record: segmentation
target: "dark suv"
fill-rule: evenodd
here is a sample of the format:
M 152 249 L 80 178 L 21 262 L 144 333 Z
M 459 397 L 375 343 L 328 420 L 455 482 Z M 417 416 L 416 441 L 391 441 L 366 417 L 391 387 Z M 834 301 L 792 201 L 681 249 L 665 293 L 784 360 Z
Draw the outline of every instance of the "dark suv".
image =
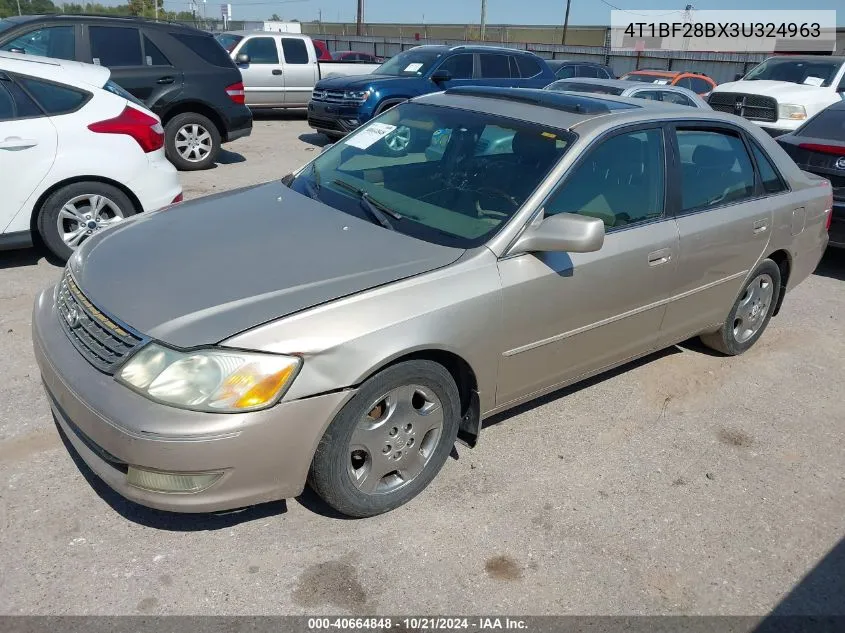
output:
M 208 169 L 214 162 L 221 144 L 251 134 L 253 116 L 244 104 L 244 92 L 240 72 L 228 55 L 211 35 L 190 27 L 135 18 L 76 15 L 13 16 L 0 21 L 0 50 L 92 63 L 108 67 L 113 80 L 141 101 L 161 118 L 165 127 L 167 158 L 180 170 Z

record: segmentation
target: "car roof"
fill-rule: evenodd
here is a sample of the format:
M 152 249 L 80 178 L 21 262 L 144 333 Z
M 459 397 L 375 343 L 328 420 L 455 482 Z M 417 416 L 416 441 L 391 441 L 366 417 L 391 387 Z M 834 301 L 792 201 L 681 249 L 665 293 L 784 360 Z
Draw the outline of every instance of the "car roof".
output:
M 688 119 L 726 121 L 748 127 L 743 119 L 729 114 L 681 105 L 653 102 L 636 98 L 569 92 L 557 92 L 545 90 L 466 86 L 452 89 L 415 98 L 414 102 L 469 110 L 526 121 L 555 128 L 571 130 L 577 128 L 589 133 L 593 130 L 622 124 L 673 119 Z
M 69 61 L 18 53 L 0 52 L 0 70 L 36 77 L 50 81 L 79 87 L 100 88 L 109 80 L 110 70 L 105 67 L 74 61 Z
M 617 79 L 593 78 L 587 77 L 583 78 L 575 77 L 570 78 L 559 79 L 552 83 L 556 84 L 568 82 L 575 83 L 601 85 L 613 87 L 617 87 L 621 89 L 636 88 L 650 89 L 653 85 L 641 82 Z M 656 87 L 664 88 L 665 87 L 671 87 L 667 85 L 656 85 Z
M 569 64 L 576 65 L 595 66 L 605 68 L 607 68 L 607 66 L 598 62 L 588 61 L 583 61 L 571 59 L 546 59 L 547 64 L 551 67 L 558 67 Z
M 309 35 L 298 33 L 292 33 L 276 31 L 267 31 L 259 29 L 255 29 L 251 30 L 231 30 L 220 33 L 215 33 L 215 35 L 222 34 L 244 36 L 254 35 L 275 36 L 282 36 L 300 39 L 311 39 Z
M 804 55 L 782 54 L 767 57 L 764 61 L 768 61 L 770 59 L 785 59 L 801 61 L 814 61 L 819 62 L 828 61 L 832 61 L 836 63 L 840 63 L 845 62 L 845 56 L 821 55 Z
M 134 16 L 94 14 L 37 14 L 33 15 L 13 16 L 2 19 L 20 24 L 31 22 L 66 21 L 70 22 L 89 21 L 100 21 L 135 22 L 138 26 L 142 25 L 146 28 L 158 28 L 170 30 L 179 30 L 194 33 L 209 34 L 205 31 L 179 23 Z
M 675 77 L 683 73 L 680 71 L 673 71 L 654 69 L 655 70 L 647 69 L 639 69 L 637 70 L 631 71 L 625 74 L 645 74 L 661 76 L 666 77 Z

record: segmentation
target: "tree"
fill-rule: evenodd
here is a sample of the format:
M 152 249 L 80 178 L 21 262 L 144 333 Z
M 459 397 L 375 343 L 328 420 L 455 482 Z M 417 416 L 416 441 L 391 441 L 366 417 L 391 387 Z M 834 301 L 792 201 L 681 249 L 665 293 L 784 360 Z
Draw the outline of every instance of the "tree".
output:
M 274 13 L 269 19 L 272 21 L 281 21 L 282 19 L 278 14 Z

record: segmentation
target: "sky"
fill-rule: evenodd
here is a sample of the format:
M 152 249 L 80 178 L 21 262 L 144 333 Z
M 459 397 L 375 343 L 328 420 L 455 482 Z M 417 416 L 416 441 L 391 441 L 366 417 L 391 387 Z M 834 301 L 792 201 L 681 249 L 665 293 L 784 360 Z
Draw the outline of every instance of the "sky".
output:
M 479 23 L 481 0 L 424 0 L 417 2 L 410 0 L 365 0 L 365 20 L 369 22 L 452 23 Z M 356 0 L 232 0 L 233 19 L 264 19 L 275 13 L 286 19 L 296 19 L 307 21 L 318 19 L 321 11 L 323 21 L 355 21 Z M 487 0 L 488 24 L 562 24 L 566 0 Z M 682 11 L 688 0 L 571 0 L 570 25 L 609 25 L 611 7 L 635 12 L 645 10 Z M 692 0 L 695 9 L 704 10 L 742 9 L 747 10 L 795 10 L 800 4 L 790 0 Z M 837 16 L 837 24 L 845 27 L 845 3 L 841 0 L 810 0 L 804 9 L 842 9 Z M 187 8 L 189 0 L 164 0 L 167 10 L 178 10 Z M 206 5 L 206 15 L 220 15 L 221 0 L 209 0 Z

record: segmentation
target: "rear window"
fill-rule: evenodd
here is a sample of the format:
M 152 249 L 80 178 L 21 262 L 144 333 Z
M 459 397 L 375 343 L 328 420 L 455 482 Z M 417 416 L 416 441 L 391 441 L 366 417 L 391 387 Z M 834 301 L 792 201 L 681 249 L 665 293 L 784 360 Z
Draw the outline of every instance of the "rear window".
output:
M 812 137 L 840 141 L 845 141 L 845 110 L 840 109 L 838 110 L 827 109 L 815 116 L 796 132 L 796 136 Z
M 184 33 L 173 33 L 172 36 L 186 46 L 205 61 L 215 66 L 228 68 L 234 67 L 234 63 L 224 49 L 212 36 L 188 34 Z
M 34 99 L 45 113 L 49 115 L 60 115 L 75 111 L 87 101 L 90 94 L 64 85 L 60 85 L 28 77 L 17 77 L 17 80 Z
M 222 33 L 224 34 L 218 34 L 214 36 L 216 40 L 227 52 L 231 53 L 239 42 L 244 38 L 238 35 Z
M 282 45 L 285 62 L 289 64 L 308 64 L 309 58 L 305 42 L 301 39 L 295 38 L 282 38 Z
M 651 83 L 663 85 L 667 85 L 671 83 L 671 79 L 672 78 L 658 75 L 646 74 L 629 74 L 620 78 L 625 80 L 642 82 L 647 83 Z
M 542 69 L 538 61 L 527 56 L 517 56 L 516 60 L 521 76 L 525 78 L 533 77 L 541 73 Z

